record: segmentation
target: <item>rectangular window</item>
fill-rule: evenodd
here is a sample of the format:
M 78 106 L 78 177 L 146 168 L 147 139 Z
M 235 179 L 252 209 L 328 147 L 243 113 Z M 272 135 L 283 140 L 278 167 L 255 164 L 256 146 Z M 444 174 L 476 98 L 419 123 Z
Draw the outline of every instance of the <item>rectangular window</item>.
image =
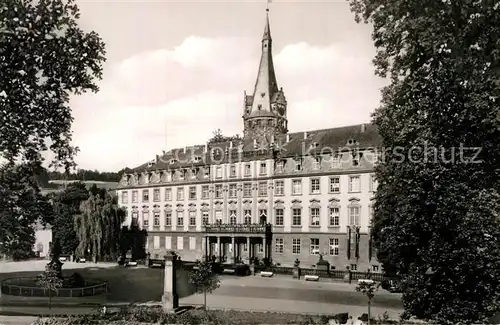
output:
M 189 237 L 189 249 L 191 250 L 195 250 L 196 248 L 196 237 Z
M 202 214 L 202 223 L 205 225 L 209 223 L 209 213 L 207 211 L 203 211 Z
M 222 198 L 223 194 L 223 188 L 222 184 L 218 184 L 216 185 L 215 186 L 215 198 L 220 198 L 218 199 Z
M 350 266 L 350 270 L 353 271 L 357 271 L 357 265 L 355 264 L 351 264 Z
M 297 159 L 296 161 L 295 159 L 295 171 L 302 171 L 302 161 L 301 159 Z
M 165 249 L 171 249 L 171 237 L 169 236 L 165 236 Z
M 191 186 L 193 187 L 189 187 L 189 199 L 192 200 L 196 200 L 197 193 L 196 188 L 195 186 Z
M 301 250 L 301 240 L 299 238 L 296 238 L 292 239 L 292 253 L 296 255 L 300 254 Z
M 372 271 L 375 272 L 379 272 L 379 266 L 377 265 L 372 265 Z
M 332 256 L 338 256 L 339 254 L 339 239 L 337 238 L 330 238 L 329 241 L 329 255 Z
M 154 189 L 153 192 L 153 201 L 155 202 L 159 202 L 160 200 L 160 189 Z
M 153 248 L 155 249 L 159 249 L 160 247 L 160 237 L 158 236 L 154 236 Z
M 189 226 L 196 226 L 196 211 L 189 211 Z
M 303 211 L 299 208 L 293 208 L 292 211 L 292 226 L 301 226 L 301 211 Z
M 172 189 L 170 188 L 166 188 L 165 191 L 165 201 L 171 201 L 172 199 Z
M 251 165 L 249 164 L 245 164 L 244 169 L 244 176 L 249 177 L 247 176 L 251 176 Z
M 312 161 L 313 169 L 315 170 L 319 170 L 321 167 L 321 158 L 317 157 L 313 157 L 313 163 Z
M 138 219 L 138 212 L 132 212 L 132 218 L 136 220 Z
M 184 199 L 184 189 L 183 187 L 179 187 L 178 189 L 177 187 L 177 201 L 183 201 Z
M 215 211 L 215 215 L 216 223 L 221 224 L 222 224 L 222 219 L 223 215 L 222 211 Z
M 149 202 L 149 190 L 143 190 L 142 194 L 143 198 L 142 202 L 145 203 Z
M 360 219 L 359 221 L 360 215 L 360 206 L 350 206 L 349 209 L 349 225 L 359 225 Z
M 244 210 L 244 223 L 247 224 L 251 224 L 252 220 L 251 214 L 252 216 L 252 211 L 250 210 Z
M 284 250 L 284 239 L 282 238 L 276 238 L 275 251 L 275 253 L 282 254 L 283 254 Z
M 177 237 L 177 249 L 179 250 L 183 250 L 184 238 L 182 237 Z
M 319 238 L 311 238 L 310 241 L 310 254 L 313 255 L 319 255 L 320 251 Z
M 276 209 L 275 212 L 275 225 L 278 226 L 283 226 L 284 224 L 284 209 Z
M 123 204 L 127 204 L 128 202 L 128 192 L 124 191 L 122 193 L 122 200 L 121 200 Z
M 138 203 L 138 191 L 132 191 L 132 202 L 134 203 Z
M 170 211 L 165 211 L 165 226 L 171 226 L 172 224 L 172 212 Z
M 310 181 L 311 190 L 311 194 L 320 194 L 320 179 L 318 178 L 312 178 Z
M 329 225 L 332 227 L 338 227 L 339 225 L 340 213 L 340 209 L 337 207 L 332 207 L 334 208 L 329 208 Z
M 332 177 L 330 178 L 329 189 L 329 193 L 340 193 L 340 178 L 338 177 Z
M 251 197 L 252 195 L 252 184 L 250 183 L 244 183 L 243 186 L 243 196 L 246 197 Z
M 311 220 L 311 226 L 320 226 L 320 208 L 311 208 L 310 210 L 311 216 L 310 214 Z
M 160 225 L 160 213 L 159 211 L 155 211 L 154 214 L 154 225 L 155 227 L 159 227 Z
M 359 192 L 361 191 L 360 176 L 349 176 L 349 192 Z
M 336 154 L 332 156 L 332 168 L 341 168 L 341 156 L 338 154 Z
M 216 178 L 222 178 L 222 168 L 221 166 L 217 166 L 216 169 Z
M 208 185 L 204 185 L 203 187 L 202 185 L 202 199 L 208 199 L 209 197 L 209 187 Z
M 302 185 L 301 180 L 292 180 L 292 195 L 301 195 L 302 193 Z
M 260 162 L 260 166 L 259 173 L 261 175 L 265 175 L 267 174 L 267 170 L 266 166 L 267 167 L 265 162 L 261 163 Z
M 236 174 L 236 165 L 230 165 L 230 177 L 234 177 L 238 176 Z
M 267 182 L 259 182 L 259 186 L 258 193 L 259 196 L 267 196 Z
M 284 168 L 285 164 L 284 161 L 281 160 L 276 163 L 276 172 L 278 173 L 282 173 L 284 172 Z
M 149 212 L 143 212 L 143 227 L 145 227 L 145 228 L 149 226 Z
M 204 178 L 209 178 L 210 174 L 210 167 L 206 167 L 204 170 Z
M 234 198 L 237 196 L 237 184 L 229 184 L 229 197 Z
M 229 222 L 231 225 L 235 225 L 237 221 L 236 216 L 236 212 L 237 214 L 236 210 L 229 210 Z
M 182 211 L 177 211 L 177 226 L 183 226 L 184 224 L 184 212 Z
M 284 195 L 284 181 L 282 180 L 278 180 L 280 181 L 275 181 L 275 195 Z

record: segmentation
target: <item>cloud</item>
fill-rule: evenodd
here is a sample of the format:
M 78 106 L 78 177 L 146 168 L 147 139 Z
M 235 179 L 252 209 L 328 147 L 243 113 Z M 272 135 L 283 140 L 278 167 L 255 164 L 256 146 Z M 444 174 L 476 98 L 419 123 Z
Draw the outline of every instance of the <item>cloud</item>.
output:
M 243 90 L 252 93 L 260 57 L 260 45 L 255 39 L 231 38 L 206 38 L 191 36 L 172 49 L 162 49 L 138 54 L 107 67 L 99 94 L 82 96 L 73 100 L 74 114 L 74 143 L 80 147 L 81 151 L 77 159 L 80 167 L 104 170 L 117 170 L 126 166 L 133 167 L 152 159 L 163 150 L 204 143 L 216 128 L 221 128 L 224 134 L 242 133 Z M 279 85 L 283 87 L 287 97 L 289 126 L 291 132 L 367 122 L 371 111 L 378 105 L 381 81 L 374 77 L 371 62 L 373 51 L 359 48 L 359 43 L 335 44 L 323 47 L 300 43 L 287 45 L 278 52 L 274 50 L 274 61 Z

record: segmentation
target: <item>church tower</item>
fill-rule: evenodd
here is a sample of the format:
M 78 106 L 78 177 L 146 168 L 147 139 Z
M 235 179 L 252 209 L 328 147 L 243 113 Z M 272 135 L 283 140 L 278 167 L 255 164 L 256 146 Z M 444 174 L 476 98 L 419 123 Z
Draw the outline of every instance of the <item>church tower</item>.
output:
M 288 132 L 287 125 L 287 102 L 282 88 L 278 88 L 273 62 L 272 51 L 272 40 L 270 30 L 269 17 L 267 8 L 265 26 L 262 41 L 262 53 L 253 95 L 244 94 L 244 111 L 243 115 L 244 125 L 244 139 L 253 141 L 259 148 L 266 147 L 278 141 L 278 138 Z

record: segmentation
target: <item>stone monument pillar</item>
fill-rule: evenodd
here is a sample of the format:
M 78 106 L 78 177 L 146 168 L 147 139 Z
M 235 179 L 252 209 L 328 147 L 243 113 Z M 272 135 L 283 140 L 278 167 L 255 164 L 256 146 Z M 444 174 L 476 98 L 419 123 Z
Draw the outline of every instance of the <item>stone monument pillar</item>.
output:
M 176 254 L 170 251 L 165 257 L 164 282 L 164 287 L 162 299 L 162 304 L 164 312 L 172 312 L 179 307 L 179 298 L 177 292 L 177 287 L 176 274 L 178 261 L 177 258 L 178 258 Z

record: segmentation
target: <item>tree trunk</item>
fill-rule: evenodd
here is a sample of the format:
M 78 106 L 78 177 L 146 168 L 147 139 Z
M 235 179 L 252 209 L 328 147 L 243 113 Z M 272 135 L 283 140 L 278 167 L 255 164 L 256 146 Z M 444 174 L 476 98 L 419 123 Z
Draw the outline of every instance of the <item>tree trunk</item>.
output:
M 206 312 L 207 310 L 207 303 L 206 298 L 207 300 L 207 293 L 205 289 L 204 292 L 204 308 Z
M 371 313 L 371 300 L 368 300 L 368 317 L 367 324 L 370 325 Z

